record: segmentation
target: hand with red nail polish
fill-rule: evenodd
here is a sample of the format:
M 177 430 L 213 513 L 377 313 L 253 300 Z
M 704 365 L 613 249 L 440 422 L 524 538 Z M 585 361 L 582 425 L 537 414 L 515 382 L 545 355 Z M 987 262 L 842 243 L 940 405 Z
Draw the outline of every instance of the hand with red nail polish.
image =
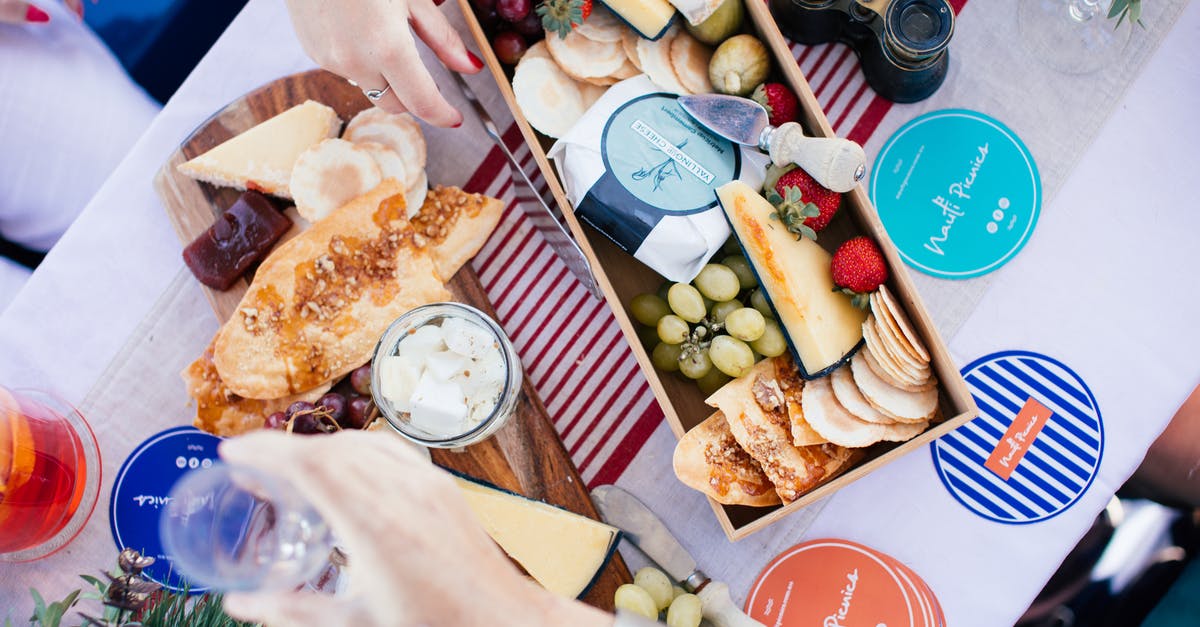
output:
M 389 89 L 374 105 L 392 112 L 407 112 L 433 125 L 453 128 L 462 123 L 463 117 L 442 95 L 418 53 L 416 41 L 419 37 L 449 70 L 464 73 L 477 73 L 484 64 L 466 48 L 461 37 L 438 8 L 439 0 L 358 0 L 352 3 L 331 3 L 326 0 L 287 0 L 287 5 L 298 37 L 305 51 L 320 66 L 352 81 L 365 91 Z
M 20 0 L 0 0 L 0 23 L 17 24 L 44 24 L 50 21 L 50 15 L 34 4 Z

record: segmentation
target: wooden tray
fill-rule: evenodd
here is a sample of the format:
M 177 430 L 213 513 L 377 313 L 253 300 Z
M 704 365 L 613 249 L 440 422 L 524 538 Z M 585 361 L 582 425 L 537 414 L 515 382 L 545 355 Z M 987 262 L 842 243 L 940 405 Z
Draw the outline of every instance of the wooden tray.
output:
M 820 244 L 830 252 L 851 236 L 866 234 L 878 241 L 892 271 L 887 285 L 903 305 L 932 356 L 932 368 L 942 384 L 940 402 L 946 421 L 905 443 L 879 445 L 869 448 L 867 457 L 854 468 L 786 506 L 771 508 L 724 506 L 709 498 L 709 502 L 729 539 L 737 541 L 826 496 L 907 453 L 921 447 L 970 420 L 978 413 L 976 404 L 922 302 L 904 264 L 888 236 L 862 185 L 844 195 L 841 213 L 851 217 L 837 219 L 821 233 Z M 498 61 L 483 30 L 472 11 L 469 0 L 457 0 L 473 36 L 538 165 L 569 226 L 591 264 L 593 272 L 670 425 L 678 438 L 714 413 L 695 384 L 679 375 L 658 372 L 651 363 L 648 349 L 640 342 L 628 304 L 639 293 L 654 293 L 663 280 L 658 274 L 615 246 L 607 237 L 580 223 L 545 152 L 555 141 L 535 131 L 527 122 L 515 100 L 508 71 Z M 830 137 L 836 136 L 769 11 L 767 3 L 761 0 L 743 0 L 748 18 L 746 27 L 760 38 L 771 51 L 778 77 L 793 89 L 801 104 L 801 124 L 809 136 Z
M 176 171 L 176 166 L 256 124 L 306 100 L 313 99 L 333 107 L 344 122 L 370 105 L 360 91 L 333 74 L 318 70 L 277 79 L 230 104 L 200 126 L 167 161 L 154 180 L 155 186 L 182 243 L 187 244 L 210 226 L 215 217 L 238 197 L 239 191 L 198 183 Z M 526 377 L 516 416 L 494 437 L 457 453 L 433 449 L 433 460 L 440 465 L 485 480 L 510 491 L 541 500 L 598 520 L 599 516 L 538 395 Z M 611 612 L 615 588 L 632 580 L 620 554 L 615 553 L 583 601 Z M 468 263 L 446 284 L 456 300 L 478 308 L 495 318 L 494 312 L 474 271 Z M 219 319 L 225 320 L 232 314 L 249 284 L 243 279 L 224 293 L 202 286 Z

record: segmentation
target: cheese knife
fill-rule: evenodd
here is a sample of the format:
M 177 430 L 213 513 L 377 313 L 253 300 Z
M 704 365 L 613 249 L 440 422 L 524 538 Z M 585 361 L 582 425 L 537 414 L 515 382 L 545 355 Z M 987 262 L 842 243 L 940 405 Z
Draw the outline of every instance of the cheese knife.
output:
M 735 96 L 716 94 L 699 94 L 679 97 L 678 102 L 691 117 L 714 133 L 734 143 L 755 146 L 769 154 L 774 164 L 780 167 L 793 163 L 801 167 L 819 183 L 835 192 L 849 192 L 866 174 L 866 156 L 861 146 L 843 138 L 808 137 L 797 122 L 788 122 L 778 127 L 769 124 L 767 111 L 763 106 L 752 100 Z
M 543 236 L 553 251 L 559 256 L 574 275 L 595 298 L 604 299 L 585 255 L 565 227 L 561 215 L 548 205 L 505 143 L 496 125 L 474 92 L 462 76 L 455 72 L 449 72 L 454 78 L 463 96 L 471 105 L 487 133 L 506 158 L 517 177 L 531 192 L 534 202 L 517 202 L 534 226 Z
M 605 522 L 622 530 L 624 540 L 630 541 L 686 590 L 694 593 L 701 598 L 703 616 L 717 627 L 762 627 L 761 623 L 749 617 L 733 603 L 726 584 L 713 581 L 699 569 L 690 554 L 682 547 L 662 521 L 645 505 L 629 492 L 612 485 L 603 485 L 592 489 L 591 496 Z

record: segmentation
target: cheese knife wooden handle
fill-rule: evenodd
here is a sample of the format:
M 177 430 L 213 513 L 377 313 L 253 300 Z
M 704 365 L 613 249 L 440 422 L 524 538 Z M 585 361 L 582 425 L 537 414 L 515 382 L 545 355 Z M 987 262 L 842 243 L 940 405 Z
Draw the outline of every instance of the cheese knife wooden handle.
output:
M 751 618 L 732 602 L 727 584 L 713 581 L 703 586 L 696 594 L 701 599 L 703 616 L 717 627 L 762 627 L 762 623 Z
M 847 139 L 815 137 L 806 136 L 798 123 L 788 122 L 773 130 L 768 137 L 766 149 L 774 164 L 781 167 L 793 163 L 804 169 L 819 183 L 835 192 L 843 193 L 852 190 L 865 175 L 866 167 L 866 156 L 861 146 Z

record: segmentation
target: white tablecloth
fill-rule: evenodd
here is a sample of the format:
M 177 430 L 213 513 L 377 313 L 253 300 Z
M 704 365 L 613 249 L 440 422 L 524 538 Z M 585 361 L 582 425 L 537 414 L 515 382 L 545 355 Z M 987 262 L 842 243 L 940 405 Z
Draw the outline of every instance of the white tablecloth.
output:
M 1131 473 L 1167 420 L 1200 378 L 1200 331 L 1194 323 L 1200 304 L 1189 271 L 1200 266 L 1200 249 L 1190 241 L 1200 227 L 1200 216 L 1192 210 L 1191 151 L 1200 139 L 1193 113 L 1200 108 L 1200 6 L 1192 4 L 1185 13 L 1045 213 L 1031 243 L 996 279 L 950 345 L 960 365 L 996 349 L 1034 349 L 1068 363 L 1089 383 L 1105 415 L 1108 440 L 1100 477 L 1069 512 L 1039 524 L 1012 528 L 985 521 L 960 507 L 934 478 L 928 451 L 923 449 L 833 496 L 808 528 L 786 522 L 737 544 L 728 544 L 700 495 L 678 485 L 669 469 L 674 437 L 661 425 L 620 479 L 659 511 L 710 574 L 728 581 L 740 601 L 757 573 L 777 552 L 806 537 L 836 536 L 861 541 L 907 562 L 933 586 L 954 625 L 1005 625 L 1013 622 L 1116 488 Z M 0 383 L 54 389 L 70 401 L 80 401 L 179 271 L 179 246 L 150 184 L 163 160 L 198 123 L 232 99 L 273 78 L 310 67 L 293 38 L 281 0 L 254 0 L 202 62 L 0 320 Z M 51 576 L 34 565 L 0 565 L 0 580 L 24 584 L 0 589 L 0 605 L 23 617 L 29 605 L 25 585 L 42 586 Z M 652 490 L 630 477 L 662 477 Z M 90 572 L 101 564 L 81 563 L 75 572 Z M 90 525 L 107 524 L 99 510 Z

